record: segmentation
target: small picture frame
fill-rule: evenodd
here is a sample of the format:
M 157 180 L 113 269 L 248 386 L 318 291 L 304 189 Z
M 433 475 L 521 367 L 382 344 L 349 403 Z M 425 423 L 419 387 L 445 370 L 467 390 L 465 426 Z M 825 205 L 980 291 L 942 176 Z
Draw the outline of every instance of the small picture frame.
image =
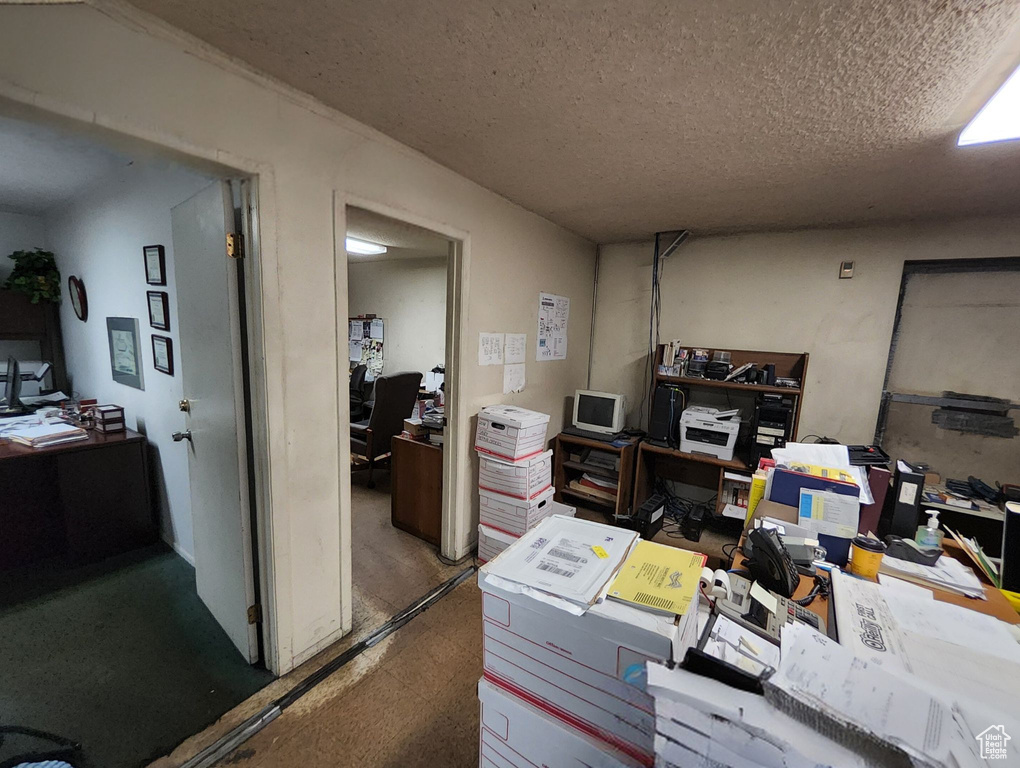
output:
M 169 303 L 168 293 L 160 291 L 147 291 L 147 300 L 150 326 L 157 329 L 170 331 Z
M 137 318 L 115 317 L 106 317 L 112 377 L 114 382 L 144 390 L 142 371 L 142 361 L 138 333 L 138 322 Z
M 172 376 L 174 375 L 173 347 L 172 338 L 153 334 L 151 338 L 153 357 L 153 365 L 156 370 Z
M 143 247 L 144 264 L 147 284 L 153 285 L 166 286 L 165 251 L 163 245 L 149 245 Z

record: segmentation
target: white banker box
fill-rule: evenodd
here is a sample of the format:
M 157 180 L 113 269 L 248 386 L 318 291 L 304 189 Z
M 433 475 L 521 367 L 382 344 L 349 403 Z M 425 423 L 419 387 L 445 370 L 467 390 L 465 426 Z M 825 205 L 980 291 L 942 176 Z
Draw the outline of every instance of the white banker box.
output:
M 484 563 L 493 559 L 518 539 L 519 534 L 511 534 L 497 527 L 492 527 L 484 522 L 486 516 L 482 515 L 483 522 L 478 525 L 478 560 Z M 553 493 L 551 488 L 548 495 L 549 501 L 545 507 L 548 511 L 544 514 L 555 514 L 573 517 L 576 512 L 576 508 L 551 500 Z M 520 504 L 526 503 L 504 497 L 500 497 L 508 501 Z M 529 529 L 543 518 L 528 524 Z M 537 498 L 544 498 L 544 494 Z M 496 497 L 500 494 L 491 494 Z
M 550 415 L 510 405 L 496 405 L 483 408 L 478 414 L 475 444 L 475 449 L 481 453 L 493 455 L 513 461 L 540 453 L 545 449 L 546 436 Z
M 513 543 L 518 537 L 479 523 L 478 530 L 477 557 L 480 562 L 484 563 L 492 560 Z
M 550 487 L 533 498 L 527 499 L 516 498 L 492 491 L 479 490 L 479 523 L 516 536 L 521 535 L 547 516 L 552 513 L 554 489 Z
M 552 476 L 551 460 L 553 451 L 547 450 L 530 457 L 516 461 L 511 461 L 479 453 L 479 489 L 497 493 L 523 500 L 534 499 L 551 486 Z
M 535 765 L 547 768 L 579 768 L 586 765 L 595 768 L 639 768 L 640 763 L 583 733 L 568 726 L 520 699 L 505 692 L 483 680 L 479 681 L 478 692 L 481 705 L 480 722 L 480 768 L 530 768 Z
M 653 698 L 644 691 L 645 663 L 682 659 L 687 647 L 696 641 L 697 597 L 682 619 L 646 611 L 612 599 L 594 605 L 581 615 L 534 596 L 535 592 L 506 581 L 514 578 L 505 565 L 515 561 L 510 552 L 518 553 L 549 537 L 557 517 L 550 517 L 520 538 L 496 561 L 479 570 L 479 585 L 483 593 L 483 671 L 487 680 L 531 702 L 579 730 L 612 745 L 649 766 L 654 758 L 655 719 Z M 618 535 L 619 528 L 591 523 Z M 494 568 L 499 569 L 499 578 L 489 575 Z M 627 556 L 622 555 L 615 570 Z

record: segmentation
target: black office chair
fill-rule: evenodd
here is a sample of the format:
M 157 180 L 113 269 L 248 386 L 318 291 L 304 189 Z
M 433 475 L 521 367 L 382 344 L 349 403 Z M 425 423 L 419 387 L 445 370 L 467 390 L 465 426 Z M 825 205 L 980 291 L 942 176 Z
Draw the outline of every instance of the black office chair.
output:
M 384 459 L 390 456 L 392 438 L 402 432 L 404 420 L 410 416 L 418 395 L 422 374 L 417 372 L 405 372 L 377 378 L 374 387 L 374 405 L 368 418 L 351 424 L 351 435 L 352 471 L 368 469 L 368 488 L 375 488 L 372 476 L 377 460 Z
M 350 374 L 350 381 L 349 385 L 350 395 L 350 410 L 352 422 L 359 421 L 364 418 L 365 402 L 364 386 L 368 367 L 364 364 L 358 364 Z

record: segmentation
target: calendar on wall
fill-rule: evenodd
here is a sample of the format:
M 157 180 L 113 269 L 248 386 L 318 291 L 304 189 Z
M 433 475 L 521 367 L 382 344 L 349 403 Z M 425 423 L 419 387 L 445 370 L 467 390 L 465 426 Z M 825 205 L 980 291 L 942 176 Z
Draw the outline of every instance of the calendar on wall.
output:
M 376 317 L 349 318 L 349 360 L 351 369 L 360 364 L 365 364 L 367 368 L 366 380 L 372 381 L 382 373 L 384 361 L 384 320 Z

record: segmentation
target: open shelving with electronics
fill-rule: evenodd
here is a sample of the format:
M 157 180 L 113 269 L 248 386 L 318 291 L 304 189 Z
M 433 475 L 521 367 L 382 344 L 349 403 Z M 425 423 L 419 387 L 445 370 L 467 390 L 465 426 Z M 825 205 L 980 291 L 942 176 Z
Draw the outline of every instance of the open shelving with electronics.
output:
M 733 458 L 728 460 L 705 454 L 691 453 L 645 441 L 638 446 L 632 508 L 637 509 L 654 491 L 656 478 L 663 478 L 716 491 L 716 514 L 720 514 L 727 501 L 722 497 L 725 471 L 750 475 L 753 470 L 749 465 L 749 448 L 746 437 L 742 435 L 738 439 Z M 742 350 L 693 345 L 684 345 L 692 349 L 709 349 L 715 352 L 728 352 L 733 369 L 751 362 L 759 366 L 774 364 L 776 377 L 798 380 L 800 386 L 792 387 L 719 380 L 659 373 L 665 345 L 658 345 L 655 356 L 651 389 L 652 398 L 659 383 L 680 386 L 685 391 L 685 402 L 689 405 L 696 390 L 721 396 L 746 395 L 756 399 L 759 394 L 766 393 L 792 396 L 794 400 L 791 435 L 796 440 L 807 378 L 809 353 L 787 353 L 758 350 Z

